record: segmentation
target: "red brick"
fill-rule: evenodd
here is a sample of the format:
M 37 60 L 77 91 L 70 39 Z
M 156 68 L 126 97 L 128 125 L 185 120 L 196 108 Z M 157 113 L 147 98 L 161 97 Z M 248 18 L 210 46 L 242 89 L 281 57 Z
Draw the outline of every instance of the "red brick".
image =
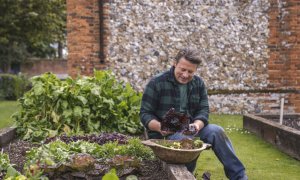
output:
M 69 74 L 73 77 L 78 74 L 87 75 L 92 75 L 94 69 L 103 69 L 106 65 L 100 63 L 99 54 L 94 52 L 99 52 L 100 48 L 99 35 L 99 17 L 98 0 L 83 0 L 75 1 L 67 1 L 67 12 L 68 44 L 68 48 L 69 52 L 68 59 L 68 70 Z

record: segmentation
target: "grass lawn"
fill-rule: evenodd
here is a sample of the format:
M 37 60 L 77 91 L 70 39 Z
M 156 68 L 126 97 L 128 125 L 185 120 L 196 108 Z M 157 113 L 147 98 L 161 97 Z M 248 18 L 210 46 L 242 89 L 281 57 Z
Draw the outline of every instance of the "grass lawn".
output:
M 13 120 L 11 119 L 11 115 L 18 110 L 18 102 L 16 101 L 0 101 L 0 129 L 6 127 L 11 126 L 13 124 Z
M 267 143 L 257 136 L 242 129 L 242 115 L 210 115 L 210 123 L 215 124 L 221 125 L 225 129 L 226 133 L 231 140 L 237 155 L 246 167 L 246 172 L 248 176 L 249 180 L 296 180 L 300 180 L 300 162 L 283 153 L 278 150 L 273 146 L 271 144 Z M 224 173 L 222 164 L 219 161 L 214 154 L 212 150 L 208 150 L 202 152 L 198 160 L 196 174 L 197 179 L 201 179 L 202 174 L 206 171 L 211 172 L 211 180 L 218 180 L 227 179 Z

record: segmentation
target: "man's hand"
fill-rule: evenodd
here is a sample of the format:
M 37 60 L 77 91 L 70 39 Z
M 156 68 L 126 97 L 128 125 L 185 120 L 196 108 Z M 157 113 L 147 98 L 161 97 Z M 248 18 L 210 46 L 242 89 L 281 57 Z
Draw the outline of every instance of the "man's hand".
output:
M 161 128 L 161 123 L 158 121 L 154 119 L 149 122 L 148 127 L 150 130 L 158 132 L 162 134 L 162 136 L 166 136 L 167 135 L 172 134 L 175 132 L 167 131 L 162 131 Z
M 199 120 L 195 120 L 194 123 L 190 124 L 191 126 L 192 124 L 195 128 L 197 132 L 198 133 L 204 126 L 204 125 L 203 121 Z

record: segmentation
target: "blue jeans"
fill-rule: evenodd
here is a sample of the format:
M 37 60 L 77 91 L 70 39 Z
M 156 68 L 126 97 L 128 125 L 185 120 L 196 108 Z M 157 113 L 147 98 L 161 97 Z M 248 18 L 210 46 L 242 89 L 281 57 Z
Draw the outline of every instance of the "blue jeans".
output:
M 212 124 L 208 124 L 207 126 L 200 130 L 200 132 L 195 136 L 199 136 L 202 141 L 206 143 L 208 143 L 212 145 L 212 149 L 217 157 L 223 165 L 226 176 L 231 180 L 237 180 L 245 176 L 245 169 L 243 165 L 240 161 L 235 154 L 234 150 L 230 141 L 226 135 L 222 127 Z M 189 137 L 182 134 L 176 133 L 169 136 L 168 135 L 168 139 L 173 140 L 180 140 L 184 138 Z M 197 158 L 190 163 L 186 164 L 187 169 L 191 172 L 192 172 L 192 174 L 196 167 L 196 163 L 198 158 Z

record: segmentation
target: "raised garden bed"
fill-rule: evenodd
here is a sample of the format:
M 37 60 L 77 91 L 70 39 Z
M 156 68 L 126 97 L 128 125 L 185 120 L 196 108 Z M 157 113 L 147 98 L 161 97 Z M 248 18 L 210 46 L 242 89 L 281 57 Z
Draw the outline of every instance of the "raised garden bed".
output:
M 139 165 L 139 167 L 134 169 L 132 168 L 127 169 L 128 172 L 123 172 L 124 176 L 119 179 L 125 179 L 128 175 L 132 174 L 137 176 L 140 180 L 147 179 L 169 179 L 178 180 L 184 178 L 195 179 L 191 173 L 187 171 L 186 167 L 183 165 L 168 164 L 158 159 L 152 160 L 143 160 Z M 16 165 L 15 169 L 22 172 L 25 161 L 26 150 L 27 151 L 31 150 L 32 148 L 39 147 L 41 144 L 36 144 L 26 141 L 15 139 L 9 143 L 5 145 L 1 144 L 4 152 L 8 154 L 10 159 L 11 163 Z M 68 172 L 58 174 L 52 174 L 50 179 L 99 179 L 99 176 L 95 175 L 90 172 L 90 174 L 79 172 L 70 171 Z M 14 133 L 16 132 L 12 129 L 9 130 L 13 132 L 1 134 L 0 137 L 4 138 L 13 139 L 6 136 L 11 136 L 15 137 Z M 109 167 L 103 166 L 100 168 L 98 164 L 97 168 L 108 171 Z M 66 137 L 63 141 L 69 141 Z M 51 143 L 51 139 L 46 143 Z M 5 174 L 0 174 L 3 178 Z M 71 140 L 77 140 L 74 138 Z
M 15 137 L 16 132 L 16 128 L 10 127 L 8 128 L 6 128 L 0 129 L 0 147 L 2 147 L 11 142 Z
M 243 116 L 243 124 L 244 128 L 252 132 L 261 137 L 268 142 L 276 146 L 280 150 L 285 153 L 299 160 L 300 160 L 300 150 L 299 152 L 300 146 L 300 114 L 285 114 L 283 117 L 283 123 L 281 124 L 279 123 L 280 115 L 264 114 L 256 114 L 252 115 L 248 114 Z
M 20 172 L 22 172 L 23 166 L 25 162 L 25 153 L 33 147 L 37 147 L 37 145 L 24 141 L 17 140 L 9 144 L 11 145 L 4 148 L 4 152 L 8 152 L 11 162 L 11 163 L 16 165 L 15 168 Z M 158 160 L 148 160 L 142 162 L 140 167 L 133 172 L 130 173 L 135 174 L 136 174 L 139 179 L 160 179 L 164 180 L 168 179 L 166 171 L 163 170 L 162 165 Z M 95 176 L 93 176 L 92 172 L 89 174 L 87 174 L 79 172 L 74 172 L 70 171 L 68 172 L 62 173 L 58 176 L 53 176 L 53 174 L 51 179 L 99 179 L 99 177 Z M 102 170 L 107 170 L 108 167 L 102 166 L 104 167 L 98 167 Z M 131 170 L 130 168 L 129 171 Z

